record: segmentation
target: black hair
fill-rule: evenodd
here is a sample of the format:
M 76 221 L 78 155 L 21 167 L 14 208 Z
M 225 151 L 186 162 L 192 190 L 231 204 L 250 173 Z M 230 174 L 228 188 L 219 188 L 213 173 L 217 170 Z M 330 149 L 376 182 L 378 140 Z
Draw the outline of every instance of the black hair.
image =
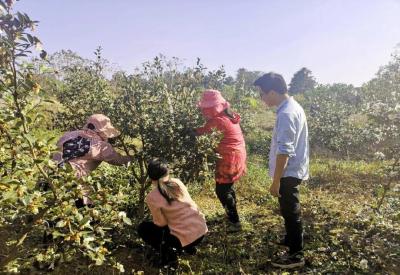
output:
M 148 166 L 147 170 L 149 178 L 153 180 L 158 180 L 168 174 L 168 166 L 166 162 L 164 160 L 156 158 L 157 159 L 153 159 L 148 162 Z
M 169 170 L 166 161 L 159 159 L 152 159 L 148 164 L 148 175 L 150 179 L 158 181 L 157 186 L 159 192 L 166 200 L 170 204 L 184 195 L 180 187 L 176 182 L 168 180 L 169 181 L 160 181 L 160 179 L 167 175 Z
M 229 118 L 234 119 L 234 115 L 231 109 L 230 108 L 226 108 L 224 111 L 224 112 Z
M 116 145 L 119 138 L 120 137 L 112 137 L 114 138 L 110 138 L 106 139 L 108 140 L 108 144 L 109 143 L 112 145 Z
M 280 94 L 284 94 L 288 92 L 287 86 L 285 81 L 282 75 L 275 73 L 272 72 L 265 74 L 257 79 L 254 83 L 255 86 L 259 86 L 261 88 L 262 92 L 267 93 L 271 91 L 272 90 Z
M 95 127 L 92 123 L 88 123 L 86 127 L 91 130 L 95 130 Z

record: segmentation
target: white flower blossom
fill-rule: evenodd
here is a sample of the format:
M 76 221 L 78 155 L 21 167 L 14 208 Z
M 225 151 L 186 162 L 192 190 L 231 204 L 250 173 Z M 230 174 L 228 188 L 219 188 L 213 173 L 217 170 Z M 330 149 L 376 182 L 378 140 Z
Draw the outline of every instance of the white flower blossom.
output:
M 365 259 L 363 259 L 360 261 L 360 265 L 361 269 L 365 270 L 368 269 L 368 261 Z
M 374 157 L 379 160 L 381 160 L 385 159 L 385 157 L 384 153 L 380 152 L 375 152 Z

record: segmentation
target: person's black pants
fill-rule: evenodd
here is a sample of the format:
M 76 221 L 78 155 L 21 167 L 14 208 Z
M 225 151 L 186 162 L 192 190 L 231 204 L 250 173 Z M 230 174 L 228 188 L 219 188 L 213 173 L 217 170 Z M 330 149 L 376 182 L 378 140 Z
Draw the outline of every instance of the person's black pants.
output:
M 296 253 L 302 251 L 303 247 L 303 232 L 301 216 L 301 212 L 299 196 L 299 186 L 302 180 L 292 177 L 285 177 L 281 179 L 280 184 L 280 188 L 279 192 L 281 196 L 279 199 L 281 214 L 284 218 L 286 233 L 285 242 L 289 247 L 289 253 L 291 254 Z
M 236 206 L 236 197 L 235 192 L 233 188 L 233 183 L 224 183 L 222 184 L 218 183 L 217 182 L 215 191 L 217 196 L 225 210 L 228 216 L 229 221 L 233 223 L 235 223 L 239 222 L 239 218 Z
M 204 236 L 199 238 L 190 244 L 186 246 L 182 247 L 182 246 L 178 238 L 171 234 L 168 226 L 160 227 L 156 225 L 153 222 L 145 221 L 139 225 L 137 230 L 139 235 L 143 240 L 146 243 L 152 246 L 152 247 L 160 252 L 161 259 L 161 263 L 164 264 L 171 262 L 176 261 L 178 254 L 182 253 L 182 249 L 190 254 L 201 241 L 203 240 Z

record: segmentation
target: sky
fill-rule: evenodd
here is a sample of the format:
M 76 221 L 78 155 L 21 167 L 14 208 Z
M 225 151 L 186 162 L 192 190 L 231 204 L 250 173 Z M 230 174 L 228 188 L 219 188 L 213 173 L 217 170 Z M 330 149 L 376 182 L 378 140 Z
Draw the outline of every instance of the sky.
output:
M 214 70 L 223 64 L 228 74 L 234 76 L 239 68 L 268 72 L 272 71 L 283 74 L 288 83 L 296 71 L 303 67 L 310 69 L 319 83 L 346 83 L 358 86 L 372 78 L 381 66 L 387 64 L 400 41 L 400 0 L 216 0 L 25 0 L 16 3 L 15 9 L 27 13 L 32 19 L 40 21 L 36 33 L 43 43 L 46 50 L 50 53 L 64 49 L 70 49 L 87 58 L 94 58 L 93 52 L 100 45 L 103 49 L 103 56 L 118 68 L 131 72 L 138 66 L 160 54 L 170 57 L 179 57 L 187 67 L 194 65 L 198 56 L 207 68 Z

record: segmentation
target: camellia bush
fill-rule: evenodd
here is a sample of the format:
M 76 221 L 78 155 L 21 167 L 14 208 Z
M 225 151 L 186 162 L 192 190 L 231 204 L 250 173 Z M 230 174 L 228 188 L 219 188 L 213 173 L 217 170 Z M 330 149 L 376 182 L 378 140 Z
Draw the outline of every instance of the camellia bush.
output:
M 217 134 L 195 138 L 192 131 L 204 123 L 197 105 L 201 93 L 208 87 L 222 87 L 225 75 L 222 69 L 208 73 L 198 59 L 196 66 L 192 68 L 181 68 L 177 59 L 167 60 L 162 56 L 156 57 L 153 61 L 143 64 L 142 68 L 137 69 L 135 74 L 129 75 L 124 72 L 117 72 L 108 80 L 104 74 L 106 61 L 101 58 L 101 50 L 96 50 L 96 61 L 82 59 L 69 52 L 60 52 L 50 63 L 50 67 L 58 71 L 58 75 L 52 75 L 53 80 L 46 79 L 46 83 L 57 81 L 56 89 L 51 93 L 60 105 L 59 111 L 55 115 L 54 128 L 63 131 L 78 129 L 82 128 L 87 117 L 94 113 L 102 113 L 107 115 L 111 118 L 112 122 L 121 132 L 121 136 L 113 140 L 114 146 L 132 156 L 134 160 L 130 166 L 128 179 L 135 190 L 139 189 L 139 198 L 137 202 L 132 202 L 139 211 L 138 217 L 142 217 L 144 213 L 144 195 L 150 185 L 147 179 L 146 163 L 150 158 L 159 157 L 169 161 L 173 174 L 186 182 L 192 181 L 203 182 L 212 172 L 217 154 L 213 151 L 216 146 Z M 71 66 L 64 66 L 60 63 L 65 62 Z
M 109 81 L 103 76 L 104 70 L 104 61 L 101 56 L 101 47 L 94 52 L 96 58 L 94 61 L 88 60 L 81 60 L 81 62 L 60 68 L 56 68 L 61 64 L 50 63 L 50 67 L 62 73 L 62 77 L 59 81 L 59 84 L 54 91 L 57 99 L 63 105 L 56 114 L 54 124 L 56 128 L 64 131 L 78 129 L 84 125 L 87 118 L 94 113 L 107 113 L 115 95 L 111 89 Z
M 367 129 L 373 136 L 372 150 L 370 152 L 374 154 L 374 157 L 387 163 L 381 171 L 382 179 L 380 196 L 376 208 L 379 210 L 382 205 L 387 194 L 396 182 L 400 181 L 400 56 L 394 53 L 393 59 L 389 64 L 381 68 L 375 78 L 363 86 L 363 96 L 365 104 L 363 111 L 368 118 Z
M 381 187 L 377 192 L 377 203 L 375 208 L 379 210 L 391 188 L 399 181 L 400 159 L 400 138 L 399 134 L 400 120 L 400 59 L 398 54 L 394 54 L 393 59 L 389 64 L 381 68 L 376 77 L 359 88 L 343 84 L 323 85 L 316 87 L 313 91 L 307 92 L 301 100 L 308 115 L 310 138 L 313 153 L 319 155 L 327 153 L 338 158 L 359 159 L 370 161 L 378 160 L 382 161 L 382 168 L 375 172 L 382 180 L 377 184 Z
M 313 90 L 305 93 L 301 101 L 307 113 L 310 137 L 310 143 L 314 150 L 317 154 L 328 154 L 349 159 L 364 158 L 365 152 L 373 138 L 372 134 L 365 126 L 368 119 L 363 110 L 363 103 L 360 89 L 350 85 L 340 84 L 334 84 L 332 85 L 320 85 Z
M 0 270 L 7 272 L 18 272 L 34 265 L 40 268 L 49 270 L 54 269 L 57 262 L 67 262 L 78 257 L 86 256 L 94 264 L 99 265 L 107 263 L 122 271 L 123 266 L 114 261 L 112 257 L 107 257 L 111 252 L 111 232 L 119 230 L 131 222 L 124 211 L 127 192 L 121 192 L 127 186 L 122 184 L 116 189 L 104 184 L 104 177 L 97 176 L 85 178 L 78 181 L 68 165 L 60 169 L 51 159 L 51 155 L 54 151 L 54 136 L 39 134 L 42 122 L 45 118 L 41 110 L 49 108 L 47 100 L 38 82 L 39 78 L 34 66 L 27 61 L 32 55 L 32 49 L 38 49 L 41 58 L 46 59 L 46 52 L 41 50 L 41 41 L 32 33 L 38 22 L 30 19 L 28 15 L 20 12 L 13 13 L 12 7 L 13 1 L 0 1 L 0 135 L 0 209 L 1 213 L 0 226 L 2 234 L 1 241 Z M 81 184 L 90 184 L 95 190 L 93 197 L 95 207 L 90 209 L 86 207 L 79 209 L 75 207 L 75 201 L 81 194 Z M 33 241 L 38 244 L 32 249 L 27 249 Z
M 214 151 L 217 139 L 216 134 L 196 138 L 193 134 L 194 129 L 204 123 L 197 107 L 197 102 L 204 87 L 204 78 L 215 81 L 219 77 L 209 73 L 205 75 L 201 66 L 179 70 L 176 60 L 168 61 L 162 57 L 156 57 L 154 61 L 145 63 L 142 69 L 133 75 L 122 75 L 116 88 L 120 92 L 114 102 L 109 114 L 113 122 L 121 132 L 123 136 L 117 141 L 127 154 L 131 154 L 134 158 L 132 173 L 134 181 L 140 186 L 139 211 L 139 216 L 142 216 L 145 191 L 150 186 L 147 182 L 146 162 L 151 158 L 158 157 L 165 159 L 170 165 L 173 175 L 180 178 L 187 183 L 191 181 L 202 182 L 212 173 L 216 155 Z
M 58 68 L 46 61 L 47 53 L 43 51 L 39 52 L 43 61 L 33 64 L 31 48 L 41 49 L 41 41 L 32 33 L 37 23 L 21 12 L 13 13 L 12 2 L 1 2 L 1 77 L 0 121 L 1 139 L 0 163 L 1 183 L 0 207 L 4 214 L 1 219 L 1 228 L 20 228 L 17 233 L 5 237 L 4 254 L 0 260 L 1 270 L 17 271 L 34 265 L 42 269 L 54 269 L 58 262 L 68 262 L 85 254 L 96 265 L 107 263 L 120 270 L 124 268 L 109 256 L 117 241 L 112 237 L 121 236 L 125 226 L 133 223 L 124 210 L 136 208 L 129 216 L 142 217 L 144 213 L 144 197 L 149 185 L 147 178 L 146 164 L 149 159 L 159 157 L 166 159 L 170 164 L 173 174 L 186 182 L 206 180 L 213 171 L 213 165 L 217 156 L 214 150 L 218 137 L 217 133 L 202 137 L 194 137 L 193 130 L 204 123 L 196 106 L 202 92 L 206 87 L 222 87 L 225 75 L 221 69 L 210 73 L 198 62 L 194 68 L 180 68 L 177 60 L 167 61 L 163 56 L 146 63 L 133 76 L 120 72 L 110 80 L 104 76 L 100 49 L 96 53 L 96 59 L 93 63 L 83 60 L 63 69 L 62 75 L 57 75 Z M 78 180 L 69 166 L 60 169 L 50 158 L 56 149 L 54 145 L 56 137 L 62 131 L 81 128 L 88 116 L 93 113 L 103 113 L 109 116 L 122 134 L 118 140 L 114 140 L 115 145 L 134 158 L 129 168 L 101 168 L 90 176 Z M 76 208 L 74 201 L 82 195 L 82 184 L 90 185 L 93 190 L 91 197 L 95 208 Z M 44 235 L 43 243 L 26 257 L 25 244 L 40 239 Z M 48 118 L 42 112 L 53 108 L 54 119 L 52 128 L 58 130 L 53 132 L 41 126 L 48 125 Z M 50 89 L 45 91 L 39 83 Z
M 219 89 L 242 118 L 241 126 L 245 135 L 249 154 L 267 158 L 274 114 L 265 112 L 252 83 L 262 73 L 239 70 L 237 78 L 227 77 L 223 68 L 209 72 L 199 61 L 192 67 L 182 67 L 177 59 L 167 60 L 163 55 L 145 63 L 132 74 L 121 71 L 110 74 L 100 48 L 95 51 L 95 60 L 84 59 L 70 51 L 64 51 L 48 56 L 34 30 L 38 24 L 25 13 L 13 11 L 13 0 L 0 1 L 0 212 L 0 272 L 30 272 L 33 266 L 44 272 L 63 268 L 72 262 L 90 272 L 93 265 L 107 265 L 122 273 L 125 267 L 114 258 L 121 246 L 137 245 L 134 227 L 147 214 L 143 200 L 150 186 L 146 164 L 151 158 L 159 157 L 168 161 L 173 176 L 180 178 L 187 184 L 204 182 L 212 176 L 217 155 L 215 151 L 220 133 L 196 137 L 193 130 L 205 123 L 197 106 L 202 92 L 208 88 Z M 301 96 L 300 100 L 308 115 L 310 138 L 313 153 L 319 155 L 326 152 L 340 159 L 381 160 L 381 170 L 376 171 L 379 180 L 374 214 L 390 211 L 394 218 L 400 200 L 393 195 L 393 187 L 400 181 L 400 58 L 395 55 L 392 62 L 382 68 L 374 79 L 359 88 L 343 84 L 321 85 Z M 60 167 L 50 159 L 57 149 L 55 144 L 62 132 L 81 128 L 88 116 L 94 113 L 105 113 L 122 135 L 110 141 L 117 150 L 132 157 L 132 162 L 123 168 L 103 164 L 88 177 L 77 179 L 70 166 Z M 88 185 L 92 190 L 90 198 L 95 206 L 77 208 L 74 201 L 82 195 L 82 185 Z

